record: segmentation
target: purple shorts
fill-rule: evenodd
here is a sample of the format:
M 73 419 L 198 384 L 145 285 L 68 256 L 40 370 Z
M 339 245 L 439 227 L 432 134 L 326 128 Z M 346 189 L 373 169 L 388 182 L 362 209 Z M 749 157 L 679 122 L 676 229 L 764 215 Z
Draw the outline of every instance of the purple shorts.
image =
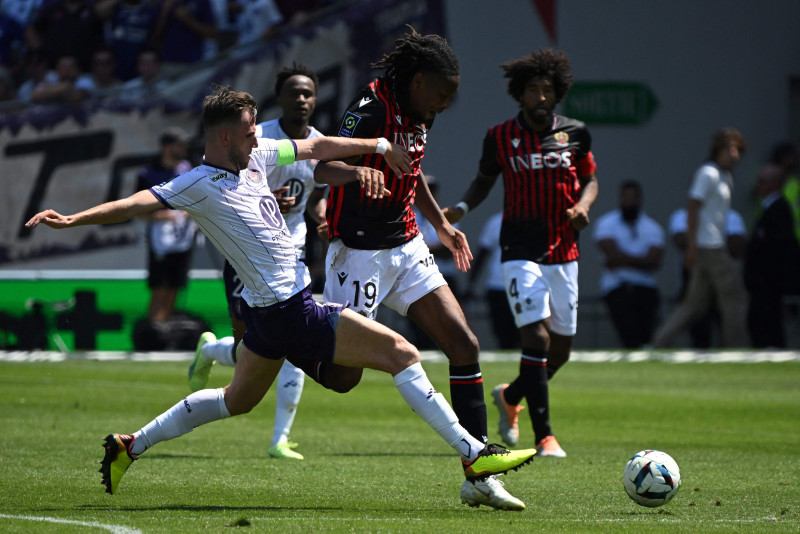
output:
M 243 319 L 247 327 L 243 341 L 246 347 L 260 356 L 270 359 L 278 359 L 285 357 L 292 363 L 314 379 L 319 382 L 318 370 L 321 363 L 332 362 L 335 349 L 335 329 L 341 311 L 345 306 L 339 304 L 319 303 L 314 300 L 309 286 L 285 301 L 263 308 L 255 308 L 245 305 L 242 309 Z

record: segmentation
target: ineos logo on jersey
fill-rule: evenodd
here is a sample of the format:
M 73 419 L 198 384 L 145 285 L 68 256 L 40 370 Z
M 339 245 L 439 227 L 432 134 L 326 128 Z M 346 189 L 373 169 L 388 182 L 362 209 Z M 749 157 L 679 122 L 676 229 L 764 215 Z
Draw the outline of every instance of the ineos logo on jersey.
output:
M 403 147 L 409 152 L 423 151 L 426 143 L 426 134 L 424 133 L 411 132 L 405 133 L 399 132 L 395 132 L 393 142 Z
M 556 152 L 526 154 L 524 155 L 510 157 L 508 161 L 511 168 L 516 172 L 523 170 L 535 170 L 545 168 L 556 168 L 560 167 L 568 169 L 572 166 L 572 154 L 569 150 L 560 153 Z

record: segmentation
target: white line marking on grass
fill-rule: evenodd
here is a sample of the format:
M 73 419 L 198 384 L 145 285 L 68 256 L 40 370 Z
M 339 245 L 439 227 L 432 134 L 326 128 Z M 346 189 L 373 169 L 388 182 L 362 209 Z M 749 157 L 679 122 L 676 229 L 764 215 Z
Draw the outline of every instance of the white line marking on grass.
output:
M 115 534 L 130 534 L 141 533 L 141 530 L 121 525 L 113 525 L 90 521 L 91 522 L 84 521 L 70 520 L 53 517 L 42 516 L 12 515 L 4 514 L 0 513 L 0 518 L 39 521 L 51 523 L 65 524 L 101 528 L 107 530 Z
M 659 361 L 671 363 L 737 363 L 796 362 L 800 361 L 800 351 L 778 350 L 641 350 L 634 351 L 616 350 L 584 350 L 572 351 L 570 361 L 595 363 L 606 362 L 636 362 Z M 53 351 L 0 351 L 0 362 L 52 362 L 75 361 L 131 361 L 154 362 L 190 362 L 194 357 L 194 352 L 182 351 L 142 352 L 108 351 L 79 351 L 64 353 Z M 515 351 L 482 351 L 479 358 L 484 362 L 515 362 L 519 360 L 519 353 Z M 440 351 L 421 351 L 422 360 L 428 362 L 447 362 L 446 356 Z

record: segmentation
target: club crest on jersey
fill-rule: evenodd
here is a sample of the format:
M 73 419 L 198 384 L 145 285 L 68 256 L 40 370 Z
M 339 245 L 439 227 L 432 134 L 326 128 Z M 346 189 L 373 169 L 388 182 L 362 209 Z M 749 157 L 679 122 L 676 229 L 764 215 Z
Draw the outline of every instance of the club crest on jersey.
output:
M 344 137 L 353 137 L 354 131 L 357 125 L 360 121 L 361 117 L 353 113 L 348 111 L 345 115 L 342 121 L 338 135 Z
M 254 182 L 259 182 L 261 179 L 261 175 L 259 171 L 258 170 L 248 169 L 246 176 L 249 181 Z
M 569 135 L 565 132 L 561 131 L 554 134 L 554 138 L 556 142 L 560 145 L 564 146 L 568 144 L 569 140 Z

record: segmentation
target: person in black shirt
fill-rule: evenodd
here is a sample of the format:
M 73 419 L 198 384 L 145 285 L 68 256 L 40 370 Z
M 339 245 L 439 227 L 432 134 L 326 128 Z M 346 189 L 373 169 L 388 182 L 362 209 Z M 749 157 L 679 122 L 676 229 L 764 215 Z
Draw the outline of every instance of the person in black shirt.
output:
M 339 136 L 366 138 L 383 137 L 406 148 L 412 159 L 412 172 L 399 175 L 389 170 L 381 154 L 372 154 L 342 162 L 322 162 L 315 168 L 315 180 L 331 185 L 327 205 L 328 234 L 331 241 L 326 260 L 325 301 L 350 302 L 353 309 L 373 319 L 381 302 L 419 325 L 436 343 L 450 360 L 450 389 L 452 405 L 460 422 L 474 438 L 488 442 L 487 419 L 477 338 L 469 328 L 462 310 L 439 270 L 419 231 L 413 208 L 414 204 L 433 227 L 439 239 L 453 254 L 457 269 L 467 271 L 472 256 L 465 236 L 447 221 L 430 191 L 421 168 L 427 136 L 437 114 L 448 108 L 460 82 L 458 60 L 446 40 L 437 35 L 421 35 L 413 30 L 396 41 L 394 49 L 372 66 L 385 72 L 361 90 L 349 105 L 338 130 Z M 487 505 L 496 508 L 519 510 L 525 507 L 523 502 L 509 494 L 494 477 L 483 480 L 464 480 L 461 491 L 462 502 L 471 506 Z M 355 165 L 382 170 L 384 177 L 381 194 L 372 199 L 357 181 L 361 169 Z M 354 387 L 360 380 L 362 369 L 351 369 L 349 387 Z
M 589 210 L 596 198 L 598 190 L 594 157 L 591 151 L 591 136 L 583 123 L 554 113 L 554 106 L 564 98 L 572 84 L 571 64 L 565 52 L 543 49 L 502 65 L 508 84 L 508 93 L 520 104 L 521 110 L 517 116 L 490 128 L 485 138 L 478 172 L 458 204 L 443 211 L 453 224 L 484 201 L 502 172 L 505 192 L 500 244 L 507 297 L 523 339 L 519 376 L 509 385 L 503 384 L 493 388 L 492 395 L 500 413 L 500 433 L 507 444 L 516 444 L 519 436 L 518 417 L 523 397 L 528 401 L 539 456 L 565 457 L 565 453 L 553 435 L 550 424 L 548 379 L 568 360 L 577 325 L 578 285 L 578 256 L 577 235 L 589 222 Z

